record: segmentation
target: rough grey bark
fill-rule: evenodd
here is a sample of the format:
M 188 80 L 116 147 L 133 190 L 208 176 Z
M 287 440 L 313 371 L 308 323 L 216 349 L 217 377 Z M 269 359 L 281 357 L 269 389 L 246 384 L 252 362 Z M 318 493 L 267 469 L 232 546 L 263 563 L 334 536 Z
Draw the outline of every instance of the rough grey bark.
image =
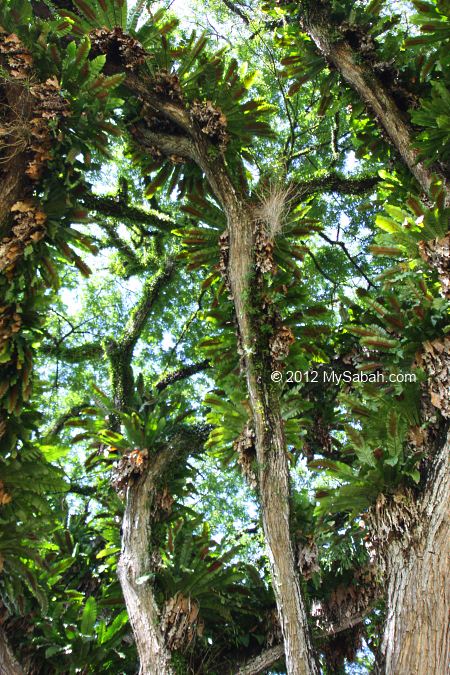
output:
M 23 675 L 24 671 L 16 660 L 12 652 L 6 635 L 3 629 L 0 626 L 0 671 L 1 675 Z
M 264 651 L 245 665 L 244 665 L 237 671 L 236 675 L 258 675 L 265 672 L 273 666 L 278 661 L 283 658 L 284 654 L 283 645 L 276 645 Z
M 450 531 L 448 515 L 449 483 L 448 453 L 449 447 L 448 440 L 431 464 L 430 476 L 411 522 L 411 527 L 415 529 L 415 539 L 393 536 L 386 544 L 384 555 L 387 589 L 387 613 L 382 646 L 383 670 L 386 675 L 425 675 L 429 673 L 440 675 L 447 673 L 450 656 L 450 639 L 448 628 L 450 597 L 448 582 L 448 562 Z M 303 27 L 328 61 L 335 67 L 373 113 L 407 167 L 425 192 L 429 194 L 437 167 L 429 167 L 419 160 L 410 126 L 391 95 L 370 67 L 346 41 L 338 36 L 321 8 L 307 3 L 309 11 L 305 12 Z M 408 505 L 399 504 L 399 518 L 409 518 Z M 372 533 L 380 532 L 379 528 L 389 526 L 374 519 Z M 446 189 L 447 202 L 450 198 L 450 187 L 445 177 L 440 176 Z M 389 517 L 391 521 L 397 516 L 393 505 Z
M 371 67 L 363 61 L 361 54 L 354 50 L 346 40 L 339 36 L 336 27 L 332 25 L 326 11 L 316 3 L 307 2 L 304 14 L 302 18 L 302 26 L 324 56 L 339 72 L 349 85 L 354 89 L 361 99 L 375 115 L 378 123 L 384 130 L 393 146 L 395 147 L 403 161 L 425 192 L 429 193 L 437 168 L 426 166 L 424 162 L 419 160 L 419 154 L 414 145 L 414 140 L 411 128 L 392 96 L 373 71 Z M 450 198 L 450 189 L 447 180 L 441 176 L 445 185 L 448 198 Z
M 387 582 L 387 614 L 382 645 L 383 664 L 385 675 L 447 675 L 450 661 L 450 637 L 448 620 L 450 608 L 450 587 L 448 583 L 450 545 L 450 526 L 449 513 L 450 481 L 449 461 L 450 433 L 433 463 L 433 469 L 422 497 L 417 504 L 411 505 L 415 524 L 407 528 L 402 538 L 393 537 L 386 548 L 385 558 Z M 375 526 L 382 525 L 382 518 Z M 403 519 L 405 512 L 399 511 Z
M 173 672 L 170 655 L 159 627 L 160 619 L 159 611 L 154 597 L 151 577 L 153 569 L 150 556 L 152 548 L 151 537 L 152 507 L 156 492 L 156 484 L 173 454 L 173 448 L 166 448 L 153 458 L 146 472 L 135 484 L 128 487 L 126 494 L 126 501 L 122 527 L 122 547 L 118 567 L 118 574 L 135 639 L 140 661 L 140 675 L 169 675 Z

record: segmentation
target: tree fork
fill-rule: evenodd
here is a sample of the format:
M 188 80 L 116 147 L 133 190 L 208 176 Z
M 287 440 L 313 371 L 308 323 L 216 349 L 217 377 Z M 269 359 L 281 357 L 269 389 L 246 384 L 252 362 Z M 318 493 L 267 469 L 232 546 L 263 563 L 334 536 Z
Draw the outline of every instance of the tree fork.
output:
M 166 447 L 153 457 L 150 465 L 146 466 L 142 476 L 126 489 L 124 513 L 122 523 L 121 552 L 118 565 L 118 575 L 137 647 L 140 664 L 139 675 L 172 675 L 171 657 L 160 628 L 160 615 L 150 578 L 153 569 L 151 560 L 153 515 L 152 510 L 160 479 L 175 455 L 172 447 Z M 175 269 L 174 261 L 168 259 L 154 276 L 146 282 L 140 299 L 134 307 L 118 341 L 111 340 L 105 349 L 110 361 L 112 386 L 115 405 L 122 412 L 133 403 L 134 379 L 131 364 L 134 348 L 156 303 L 160 298 L 162 291 L 171 279 Z M 111 420 L 111 427 L 119 426 L 118 416 L 114 415 Z
M 176 152 L 194 161 L 202 170 L 226 216 L 230 238 L 230 251 L 228 273 L 240 335 L 244 350 L 247 387 L 255 425 L 257 461 L 259 466 L 259 482 L 264 532 L 268 544 L 271 569 L 279 616 L 283 634 L 286 664 L 289 675 L 314 675 L 318 672 L 311 644 L 308 625 L 290 533 L 290 500 L 288 460 L 278 397 L 267 383 L 268 371 L 263 378 L 256 372 L 268 361 L 269 353 L 256 353 L 249 300 L 251 292 L 250 279 L 255 270 L 254 227 L 253 209 L 244 187 L 233 184 L 222 156 L 216 152 L 210 153 L 211 145 L 191 121 L 187 112 L 180 108 L 164 111 L 164 103 L 154 106 L 170 119 L 174 119 L 186 135 L 174 137 L 149 131 L 143 124 L 137 125 L 131 130 L 136 143 L 155 145 L 164 153 Z M 135 81 L 128 78 L 128 84 L 136 85 Z

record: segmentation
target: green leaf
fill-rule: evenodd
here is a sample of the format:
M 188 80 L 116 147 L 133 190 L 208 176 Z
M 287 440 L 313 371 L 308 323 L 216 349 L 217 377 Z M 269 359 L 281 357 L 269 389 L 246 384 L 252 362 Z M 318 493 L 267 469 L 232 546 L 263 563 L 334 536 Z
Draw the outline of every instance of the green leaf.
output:
M 80 632 L 85 636 L 92 636 L 94 632 L 94 628 L 97 616 L 97 604 L 95 598 L 91 595 L 87 600 L 84 607 L 81 619 L 80 628 Z

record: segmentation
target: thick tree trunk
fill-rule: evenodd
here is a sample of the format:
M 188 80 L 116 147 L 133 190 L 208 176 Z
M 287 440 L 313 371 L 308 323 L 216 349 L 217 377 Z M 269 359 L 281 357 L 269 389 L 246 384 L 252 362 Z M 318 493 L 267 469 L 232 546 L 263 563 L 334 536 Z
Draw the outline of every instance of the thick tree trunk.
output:
M 23 675 L 23 669 L 20 667 L 13 654 L 10 647 L 4 630 L 0 627 L 0 671 L 1 675 Z
M 387 549 L 386 561 L 388 581 L 387 614 L 382 647 L 386 675 L 447 675 L 450 661 L 450 638 L 448 621 L 450 608 L 450 587 L 448 583 L 450 545 L 450 524 L 448 513 L 450 490 L 450 477 L 448 456 L 450 445 L 450 435 L 437 458 L 426 492 L 419 504 L 419 541 L 406 548 L 403 541 L 394 540 Z
M 230 240 L 229 263 L 229 276 L 244 355 L 248 390 L 255 428 L 258 481 L 264 531 L 268 547 L 273 583 L 284 641 L 287 673 L 298 675 L 312 674 L 317 672 L 309 637 L 307 618 L 300 588 L 299 579 L 290 533 L 290 504 L 289 471 L 282 419 L 278 398 L 270 382 L 269 361 L 268 354 L 262 354 L 258 344 L 263 338 L 252 329 L 252 312 L 262 312 L 262 308 L 253 307 L 252 300 L 251 276 L 255 274 L 254 259 L 254 224 L 247 208 L 245 204 L 239 213 L 227 210 Z
M 360 53 L 356 52 L 345 39 L 336 39 L 336 27 L 332 26 L 326 13 L 321 11 L 315 6 L 305 13 L 303 24 L 304 29 L 327 60 L 339 71 L 342 76 L 357 93 L 361 99 L 373 112 L 378 122 L 384 131 L 404 162 L 425 192 L 429 193 L 437 168 L 426 166 L 423 161 L 418 161 L 418 152 L 414 147 L 414 141 L 411 129 L 390 93 L 380 81 L 369 65 L 365 64 Z M 447 181 L 443 178 L 448 198 L 450 198 L 450 188 Z
M 153 461 L 141 479 L 127 489 L 125 509 L 122 526 L 122 548 L 118 568 L 118 574 L 136 643 L 140 661 L 140 675 L 170 675 L 173 671 L 171 665 L 170 653 L 166 647 L 164 638 L 159 627 L 160 621 L 159 611 L 154 596 L 152 586 L 152 565 L 150 557 L 152 547 L 151 536 L 152 506 L 156 492 L 156 482 L 169 459 L 167 455 L 172 452 L 170 448 L 161 452 Z
M 17 135 L 13 135 L 8 144 L 3 142 L 0 151 L 1 160 L 0 165 L 0 233 L 3 237 L 7 232 L 6 227 L 13 204 L 19 200 L 23 200 L 27 193 L 25 186 L 29 182 L 25 173 L 27 165 L 27 159 L 23 140 Z M 24 125 L 28 122 L 31 112 L 30 96 L 26 89 L 20 84 L 11 83 L 2 88 L 2 93 L 13 115 L 22 120 Z M 2 123 L 11 121 L 2 119 Z

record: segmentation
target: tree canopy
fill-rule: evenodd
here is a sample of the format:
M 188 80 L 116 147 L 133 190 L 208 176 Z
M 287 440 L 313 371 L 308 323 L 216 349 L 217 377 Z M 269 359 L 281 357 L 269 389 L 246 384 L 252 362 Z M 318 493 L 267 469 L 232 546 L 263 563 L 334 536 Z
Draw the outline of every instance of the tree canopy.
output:
M 179 674 L 336 673 L 445 674 L 450 650 L 446 632 L 448 525 L 449 334 L 450 3 L 445 0 L 402 2 L 328 0 L 164 3 L 118 0 L 2 0 L 0 17 L 0 667 L 8 674 L 104 673 Z

